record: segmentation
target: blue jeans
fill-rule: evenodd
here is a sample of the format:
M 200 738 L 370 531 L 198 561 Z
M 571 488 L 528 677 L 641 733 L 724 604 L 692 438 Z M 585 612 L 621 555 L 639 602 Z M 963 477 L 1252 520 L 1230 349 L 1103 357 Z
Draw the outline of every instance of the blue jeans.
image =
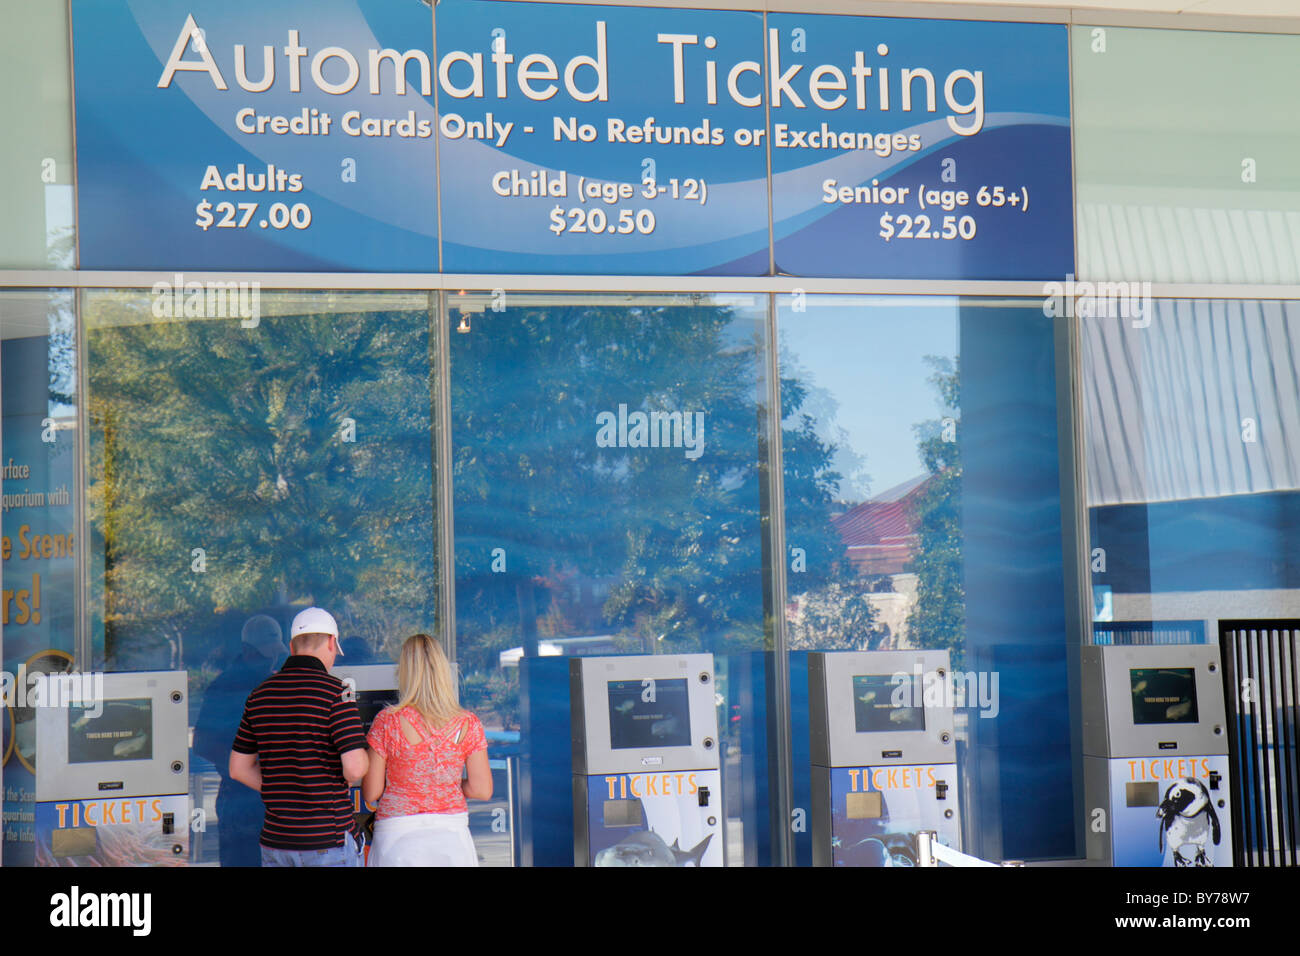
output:
M 362 867 L 364 863 L 364 853 L 362 847 L 351 834 L 346 834 L 343 846 L 319 850 L 291 850 L 271 848 L 261 844 L 262 867 Z

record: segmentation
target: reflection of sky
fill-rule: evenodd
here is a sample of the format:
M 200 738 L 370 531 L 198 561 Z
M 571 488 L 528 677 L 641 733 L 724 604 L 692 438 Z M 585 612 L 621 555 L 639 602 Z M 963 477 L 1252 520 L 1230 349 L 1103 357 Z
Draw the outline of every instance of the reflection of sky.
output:
M 735 319 L 722 328 L 720 335 L 720 345 L 725 350 L 741 350 L 754 348 L 758 337 L 762 334 L 762 321 L 766 313 L 762 303 L 749 296 L 733 296 L 712 295 L 702 298 L 702 305 L 713 308 L 730 308 Z
M 836 469 L 847 476 L 852 472 L 852 455 L 862 459 L 858 467 L 871 477 L 867 491 L 872 496 L 923 473 L 913 424 L 942 417 L 937 391 L 928 381 L 933 370 L 923 361 L 926 355 L 956 356 L 958 348 L 958 307 L 955 299 L 907 300 L 906 305 L 881 299 L 854 299 L 851 304 L 826 304 L 830 300 L 808 297 L 806 312 L 793 313 L 788 299 L 781 302 L 778 317 L 783 377 L 789 374 L 791 363 L 814 394 L 820 389 L 826 396 L 810 395 L 804 406 L 824 406 L 827 397 L 836 405 L 832 419 L 819 414 L 818 435 L 842 445 L 852 454 L 837 457 Z M 841 494 L 855 501 L 862 496 L 860 483 L 841 482 Z
M 73 187 L 69 184 L 48 184 L 45 188 L 45 203 L 47 246 L 50 258 L 50 265 L 57 268 L 74 268 L 73 256 L 72 232 L 74 225 L 74 204 Z

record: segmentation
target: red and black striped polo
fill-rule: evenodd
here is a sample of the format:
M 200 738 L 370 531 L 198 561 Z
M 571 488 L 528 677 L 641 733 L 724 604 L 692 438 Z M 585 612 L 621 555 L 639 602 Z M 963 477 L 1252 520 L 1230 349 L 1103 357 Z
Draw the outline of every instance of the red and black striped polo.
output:
M 355 701 L 345 698 L 343 681 L 329 674 L 323 662 L 314 656 L 290 655 L 281 670 L 264 681 L 249 695 L 233 746 L 235 752 L 257 755 L 260 766 L 265 816 L 260 842 L 267 847 L 290 850 L 319 850 L 343 845 L 346 832 L 357 834 L 348 787 L 343 775 L 341 754 L 367 746 Z

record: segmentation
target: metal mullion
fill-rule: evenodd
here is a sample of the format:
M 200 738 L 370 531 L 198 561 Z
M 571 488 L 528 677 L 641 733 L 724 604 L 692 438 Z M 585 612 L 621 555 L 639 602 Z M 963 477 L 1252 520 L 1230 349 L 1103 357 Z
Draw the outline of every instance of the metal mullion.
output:
M 1229 741 L 1236 744 L 1236 753 L 1240 754 L 1241 717 L 1237 697 L 1231 692 L 1239 683 L 1233 631 L 1224 631 L 1221 625 L 1218 637 L 1218 644 L 1224 671 L 1224 690 L 1225 716 Z M 1228 829 L 1232 836 L 1235 849 L 1235 860 L 1244 858 L 1244 842 L 1241 829 L 1241 809 L 1239 805 L 1228 821 Z M 1236 802 L 1236 794 L 1244 791 L 1237 766 L 1230 759 L 1231 783 L 1236 785 L 1229 787 L 1230 798 Z
M 1255 761 L 1259 743 L 1258 694 L 1254 693 L 1251 699 L 1250 720 L 1247 724 L 1246 745 L 1243 750 L 1241 762 L 1247 779 L 1243 781 L 1243 798 L 1247 793 L 1257 798 L 1262 789 L 1257 766 Z M 1250 804 L 1250 831 L 1252 847 L 1251 859 L 1253 866 L 1262 866 L 1265 843 L 1262 827 L 1264 818 L 1260 799 L 1251 799 Z M 1251 631 L 1243 627 L 1238 627 L 1236 633 L 1239 650 L 1244 665 L 1243 671 L 1247 679 L 1254 681 L 1256 677 L 1252 656 L 1254 638 Z
M 432 324 L 432 333 L 436 338 L 436 385 L 437 405 L 434 425 L 436 432 L 434 444 L 437 473 L 436 504 L 438 519 L 437 553 L 440 568 L 439 579 L 439 628 L 449 660 L 457 661 L 457 636 L 455 590 L 454 489 L 452 477 L 452 453 L 450 397 L 450 343 L 447 300 L 445 291 L 430 292 L 430 299 L 436 303 L 436 312 Z
M 1287 763 L 1288 771 L 1287 778 L 1288 792 L 1292 797 L 1289 806 L 1289 816 L 1291 841 L 1288 861 L 1284 850 L 1283 865 L 1295 866 L 1300 862 L 1297 858 L 1300 847 L 1300 765 L 1296 762 L 1300 753 L 1297 749 L 1296 728 L 1292 723 L 1284 741 L 1291 756 Z M 1298 700 L 1296 682 L 1298 670 L 1296 658 L 1296 645 L 1297 627 L 1292 623 L 1285 628 L 1281 646 L 1283 654 L 1282 673 L 1284 684 L 1284 712 L 1295 713 Z
M 766 323 L 766 362 L 768 419 L 767 452 L 769 512 L 769 537 L 772 559 L 769 578 L 772 596 L 772 626 L 775 645 L 773 649 L 773 685 L 767 693 L 772 703 L 775 736 L 777 789 L 773 835 L 775 863 L 782 866 L 796 866 L 794 846 L 790 827 L 793 813 L 793 776 L 791 683 L 785 615 L 787 583 L 784 508 L 782 429 L 783 421 L 780 388 L 780 368 L 777 329 L 777 302 L 774 294 L 768 300 Z
M 1291 797 L 1289 808 L 1291 831 L 1291 844 L 1288 852 L 1283 853 L 1283 865 L 1294 866 L 1300 864 L 1300 743 L 1296 738 L 1296 727 L 1293 721 L 1289 726 L 1287 742 L 1290 756 L 1288 763 L 1288 791 Z M 1300 699 L 1297 693 L 1296 681 L 1300 673 L 1296 658 L 1296 646 L 1297 628 L 1293 622 L 1287 626 L 1283 645 L 1286 687 L 1286 700 L 1287 712 L 1294 714 Z
M 1243 838 L 1241 851 L 1243 859 L 1251 866 L 1260 865 L 1257 848 L 1263 843 L 1258 831 L 1258 816 L 1256 804 L 1247 798 L 1258 790 L 1251 782 L 1255 779 L 1254 760 L 1255 736 L 1255 725 L 1253 708 L 1242 707 L 1243 698 L 1239 691 L 1235 696 L 1238 702 L 1237 711 L 1240 723 L 1237 767 L 1239 771 L 1238 792 L 1241 798 L 1237 813 Z M 1242 687 L 1242 682 L 1253 677 L 1250 660 L 1248 632 L 1239 624 L 1233 624 L 1232 629 L 1233 651 L 1237 664 L 1238 679 L 1237 686 Z M 1250 849 L 1248 854 L 1245 839 L 1248 833 Z
M 1274 865 L 1281 865 L 1287 830 L 1287 809 L 1283 803 L 1285 793 L 1282 754 L 1283 732 L 1282 728 L 1284 713 L 1281 708 L 1283 675 L 1277 647 L 1280 625 L 1273 623 L 1268 628 L 1267 637 L 1270 668 L 1269 710 L 1271 751 L 1268 756 L 1274 797 L 1274 810 L 1273 814 L 1274 838 L 1271 856 L 1275 859 Z
M 1203 32 L 1232 32 L 1289 35 L 1300 33 L 1300 20 L 1291 18 L 1227 14 L 1164 13 L 1135 10 L 1076 9 L 1071 9 L 1071 23 L 1083 26 L 1096 26 L 1198 31 Z
M 1267 850 L 1268 865 L 1272 865 L 1272 852 L 1274 829 L 1273 793 L 1270 784 L 1267 744 L 1271 739 L 1268 705 L 1271 701 L 1267 686 L 1267 664 L 1264 651 L 1266 635 L 1262 628 L 1256 627 L 1250 631 L 1255 659 L 1253 670 L 1255 677 L 1255 703 L 1258 711 L 1257 722 L 1265 747 L 1256 749 L 1256 763 L 1260 787 L 1264 799 L 1261 816 L 1261 856 Z
M 1044 298 L 1047 282 L 1061 283 L 1060 277 L 1022 280 L 925 280 L 838 278 L 807 276 L 652 276 L 616 275 L 419 273 L 364 273 L 218 272 L 175 270 L 0 270 L 0 288 L 93 288 L 116 289 L 149 288 L 158 282 L 173 282 L 179 272 L 186 281 L 212 282 L 257 281 L 263 290 L 387 291 L 485 289 L 568 292 L 609 291 L 780 294 L 800 291 L 810 294 L 900 295 Z M 1158 300 L 1209 300 L 1300 301 L 1300 284 L 1282 285 L 1215 283 L 1152 283 L 1151 296 Z
M 1274 763 L 1278 781 L 1279 803 L 1279 829 L 1280 837 L 1278 849 L 1279 865 L 1286 865 L 1287 847 L 1295 845 L 1296 833 L 1293 807 L 1284 798 L 1294 792 L 1290 761 L 1287 757 L 1290 741 L 1287 723 L 1284 717 L 1277 721 L 1277 736 L 1274 747 Z M 1280 715 L 1286 715 L 1289 684 L 1289 656 L 1286 652 L 1290 629 L 1280 622 L 1272 632 L 1274 643 L 1273 651 L 1275 670 L 1277 675 L 1276 704 Z
M 73 294 L 76 400 L 76 430 L 74 463 L 75 499 L 74 521 L 80 536 L 81 547 L 76 547 L 74 593 L 74 667 L 89 672 L 94 666 L 91 627 L 90 547 L 89 481 L 90 452 L 89 399 L 87 350 L 88 340 L 85 315 L 85 289 L 74 289 Z
M 606 7 L 634 6 L 673 9 L 706 9 L 726 11 L 814 14 L 835 14 L 923 19 L 1020 22 L 1074 23 L 1078 25 L 1192 30 L 1199 31 L 1291 34 L 1300 33 L 1300 24 L 1290 18 L 1261 15 L 1207 14 L 1081 8 L 1068 5 L 1052 6 L 910 2 L 890 0 L 710 0 L 706 5 L 697 0 L 586 0 L 590 4 Z M 573 0 L 532 0 L 537 3 L 569 4 Z

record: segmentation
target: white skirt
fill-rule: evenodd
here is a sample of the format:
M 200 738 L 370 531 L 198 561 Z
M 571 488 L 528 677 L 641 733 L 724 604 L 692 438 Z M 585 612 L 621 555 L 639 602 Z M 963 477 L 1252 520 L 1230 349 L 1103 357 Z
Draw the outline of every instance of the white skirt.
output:
M 367 865 L 373 867 L 478 867 L 478 856 L 468 828 L 468 812 L 453 814 L 427 813 L 379 819 L 375 823 L 373 840 Z

